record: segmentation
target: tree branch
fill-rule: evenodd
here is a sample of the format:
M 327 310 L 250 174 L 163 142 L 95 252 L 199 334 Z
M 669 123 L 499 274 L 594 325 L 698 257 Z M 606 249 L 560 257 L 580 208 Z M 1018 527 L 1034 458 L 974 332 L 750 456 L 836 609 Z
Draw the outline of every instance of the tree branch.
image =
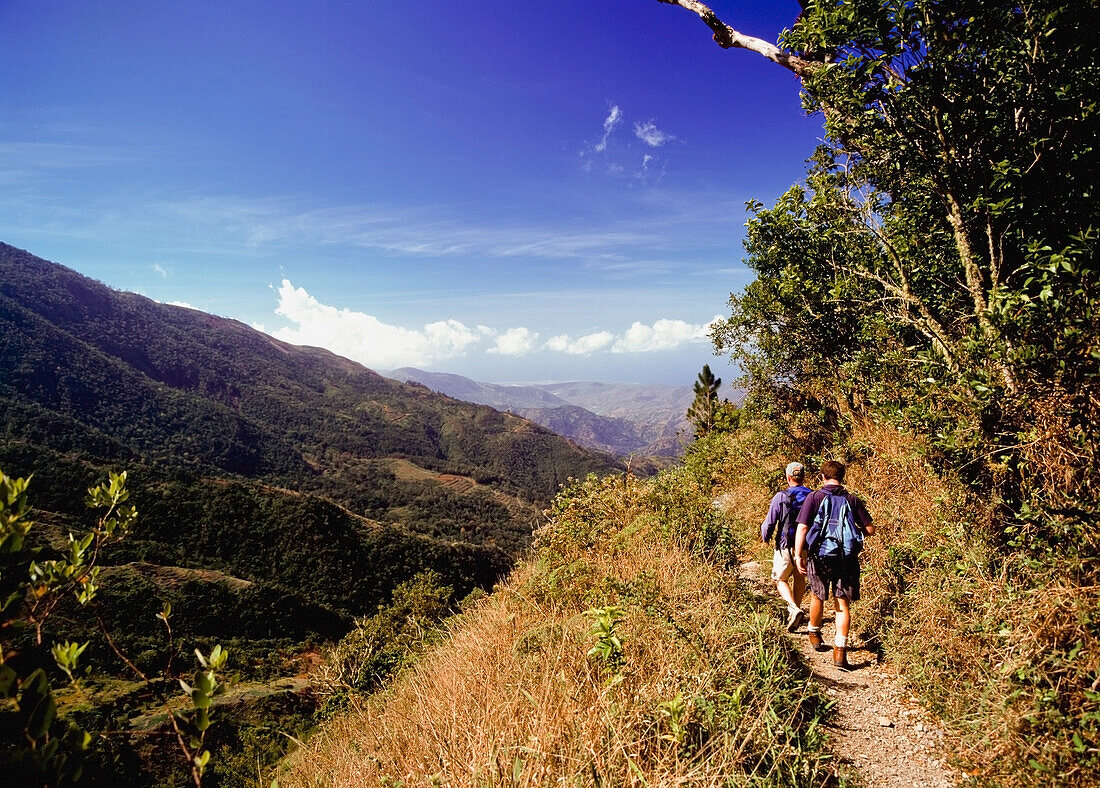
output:
M 808 60 L 792 54 L 765 40 L 742 34 L 720 20 L 711 8 L 696 0 L 657 0 L 661 3 L 679 6 L 699 16 L 712 31 L 715 42 L 723 48 L 742 48 L 755 52 L 784 67 L 801 77 L 808 76 L 822 67 L 822 63 Z

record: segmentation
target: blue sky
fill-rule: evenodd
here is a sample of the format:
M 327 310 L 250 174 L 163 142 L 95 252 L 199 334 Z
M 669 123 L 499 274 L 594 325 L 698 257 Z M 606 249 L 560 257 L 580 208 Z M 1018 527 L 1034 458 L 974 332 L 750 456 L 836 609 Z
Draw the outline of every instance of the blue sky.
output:
M 704 362 L 729 381 L 735 372 L 711 352 L 705 329 L 751 276 L 741 261 L 746 199 L 771 201 L 801 176 L 821 132 L 821 119 L 802 115 L 794 76 L 750 52 L 720 50 L 695 15 L 653 0 L 606 0 L 295 2 L 152 2 L 0 0 L 0 239 L 121 289 L 243 320 L 291 342 L 323 345 L 379 370 L 412 365 L 491 381 L 590 380 L 690 384 Z M 739 30 L 772 41 L 799 13 L 796 0 L 749 3 L 715 2 L 710 5 Z

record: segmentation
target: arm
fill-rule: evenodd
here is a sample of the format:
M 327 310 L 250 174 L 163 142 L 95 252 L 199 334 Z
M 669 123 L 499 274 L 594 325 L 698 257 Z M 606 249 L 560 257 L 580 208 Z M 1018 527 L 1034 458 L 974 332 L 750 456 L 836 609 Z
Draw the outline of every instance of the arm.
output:
M 781 507 L 781 494 L 776 494 L 771 500 L 767 514 L 761 526 L 761 540 L 766 543 L 770 541 L 776 529 Z
M 865 535 L 869 536 L 875 534 L 875 527 L 872 521 L 872 518 L 862 498 L 856 497 L 854 508 L 854 513 L 856 518 L 856 522 Z
M 794 556 L 798 571 L 802 574 L 806 574 L 806 537 L 808 529 L 808 525 L 804 523 L 799 523 L 796 531 L 794 543 Z

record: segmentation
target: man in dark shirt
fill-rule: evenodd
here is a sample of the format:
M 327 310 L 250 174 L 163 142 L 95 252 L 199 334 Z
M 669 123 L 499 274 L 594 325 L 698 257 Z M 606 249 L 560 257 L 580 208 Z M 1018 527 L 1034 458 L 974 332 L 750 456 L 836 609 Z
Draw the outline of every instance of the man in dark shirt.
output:
M 833 659 L 834 665 L 843 670 L 852 669 L 846 658 L 847 644 L 850 627 L 850 604 L 860 598 L 860 568 L 858 556 L 826 562 L 810 552 L 810 545 L 815 541 L 816 533 L 812 533 L 815 515 L 827 495 L 846 496 L 857 526 L 864 535 L 872 535 L 875 529 L 870 515 L 861 499 L 844 489 L 842 485 L 846 470 L 843 463 L 833 460 L 822 463 L 823 486 L 806 497 L 799 514 L 794 553 L 798 569 L 806 574 L 811 592 L 809 611 L 808 637 L 811 644 L 818 652 L 827 650 L 821 635 L 824 605 L 831 592 L 834 599 L 836 631 Z

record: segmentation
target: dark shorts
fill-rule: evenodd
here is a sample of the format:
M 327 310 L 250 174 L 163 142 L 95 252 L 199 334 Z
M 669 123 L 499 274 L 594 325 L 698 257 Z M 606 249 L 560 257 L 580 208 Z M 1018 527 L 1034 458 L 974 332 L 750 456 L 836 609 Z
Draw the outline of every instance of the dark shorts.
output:
M 857 601 L 860 597 L 860 568 L 858 558 L 827 563 L 811 557 L 807 564 L 807 578 L 810 589 L 814 596 L 823 601 L 827 600 L 831 594 L 837 598 Z

